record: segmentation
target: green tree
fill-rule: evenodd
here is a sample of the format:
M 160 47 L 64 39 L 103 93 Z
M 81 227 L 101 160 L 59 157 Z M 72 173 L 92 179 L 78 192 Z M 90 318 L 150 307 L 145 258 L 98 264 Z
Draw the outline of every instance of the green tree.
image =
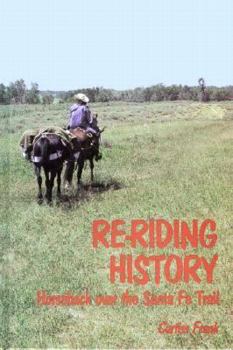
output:
M 6 88 L 4 84 L 0 84 L 0 104 L 4 104 L 8 103 L 6 101 Z
M 33 83 L 32 81 L 31 85 L 31 89 L 29 90 L 27 90 L 25 101 L 27 103 L 32 104 L 36 104 L 40 103 L 39 92 L 39 85 L 37 83 Z
M 14 82 L 10 83 L 9 88 L 9 93 L 11 97 L 14 101 L 16 103 L 25 103 L 26 91 L 26 85 L 23 79 L 19 79 L 21 80 L 17 80 L 13 83 Z
M 45 104 L 52 104 L 54 100 L 54 96 L 50 94 L 51 95 L 46 95 L 42 97 L 42 103 Z

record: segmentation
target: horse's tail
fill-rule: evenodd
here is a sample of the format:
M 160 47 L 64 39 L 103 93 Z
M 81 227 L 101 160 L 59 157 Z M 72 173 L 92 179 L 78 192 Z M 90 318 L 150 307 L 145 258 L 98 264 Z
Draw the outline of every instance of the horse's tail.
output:
M 40 141 L 41 157 L 41 163 L 44 163 L 48 161 L 49 159 L 49 142 L 48 138 L 44 137 L 41 137 Z

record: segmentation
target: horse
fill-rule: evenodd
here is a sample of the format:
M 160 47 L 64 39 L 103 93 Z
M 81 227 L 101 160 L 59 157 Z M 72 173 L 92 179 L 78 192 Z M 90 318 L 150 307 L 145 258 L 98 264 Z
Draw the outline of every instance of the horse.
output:
M 81 184 L 81 178 L 84 165 L 86 160 L 90 161 L 89 162 L 91 174 L 91 182 L 95 181 L 94 180 L 94 160 L 96 161 L 101 160 L 102 156 L 99 151 L 100 139 L 101 134 L 105 129 L 100 130 L 95 134 L 89 134 L 79 128 L 73 130 L 69 130 L 80 140 L 80 152 L 79 156 L 77 160 L 77 187 L 79 188 Z M 73 175 L 75 167 L 75 159 L 71 159 L 67 161 L 66 168 L 64 176 L 65 188 L 69 188 L 72 182 Z
M 39 202 L 43 201 L 42 187 L 42 183 L 41 168 L 43 168 L 45 176 L 45 180 L 46 190 L 45 197 L 48 203 L 51 203 L 52 199 L 52 193 L 55 179 L 57 175 L 57 196 L 60 197 L 61 193 L 61 175 L 64 161 L 70 158 L 72 151 L 68 144 L 63 141 L 61 137 L 55 134 L 51 133 L 43 133 L 35 140 L 34 140 L 31 159 L 34 164 L 35 173 L 37 178 L 38 188 L 38 193 L 37 197 Z

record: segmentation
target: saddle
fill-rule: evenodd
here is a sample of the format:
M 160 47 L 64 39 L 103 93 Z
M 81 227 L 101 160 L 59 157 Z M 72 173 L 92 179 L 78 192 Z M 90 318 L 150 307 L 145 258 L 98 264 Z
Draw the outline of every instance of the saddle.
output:
M 92 134 L 90 133 L 88 133 L 83 129 L 79 127 L 78 127 L 74 129 L 71 129 L 69 130 L 71 134 L 77 138 L 80 142 L 83 142 L 91 138 L 92 138 Z

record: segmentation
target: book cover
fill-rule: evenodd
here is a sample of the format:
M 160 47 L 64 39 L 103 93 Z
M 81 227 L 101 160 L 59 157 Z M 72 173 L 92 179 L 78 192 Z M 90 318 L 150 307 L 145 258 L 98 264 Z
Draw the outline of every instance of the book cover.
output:
M 233 138 L 232 33 L 232 1 L 132 1 L 73 1 L 0 1 L 1 72 L 0 77 L 0 166 L 1 298 L 0 348 L 122 349 L 224 349 L 232 347 L 232 218 L 232 185 L 233 177 L 232 142 Z

